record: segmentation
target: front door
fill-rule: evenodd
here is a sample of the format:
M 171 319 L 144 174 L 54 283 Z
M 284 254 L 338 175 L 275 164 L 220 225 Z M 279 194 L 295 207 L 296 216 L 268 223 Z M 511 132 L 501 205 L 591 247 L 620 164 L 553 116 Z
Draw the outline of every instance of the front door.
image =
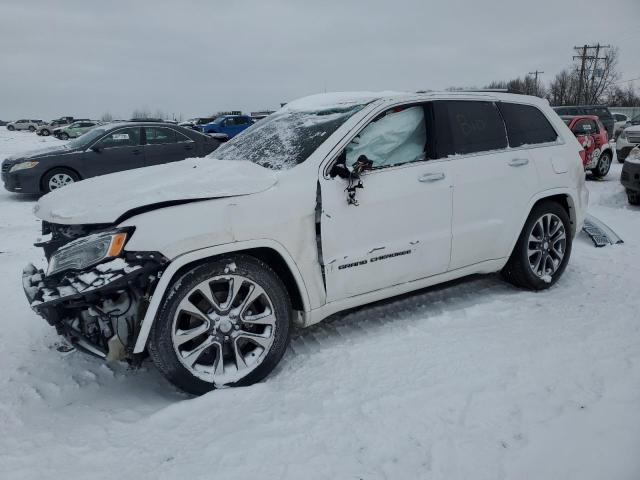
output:
M 348 203 L 346 189 L 349 182 L 342 178 L 320 177 L 322 211 L 320 220 L 323 262 L 326 279 L 328 302 L 350 297 L 445 272 L 450 258 L 452 196 L 448 161 L 433 159 L 428 149 L 425 106 L 416 105 L 401 109 L 396 108 L 378 116 L 361 131 L 347 146 L 341 157 L 349 168 L 359 159 L 371 160 L 373 168 L 361 174 L 363 189 L 356 189 L 355 199 L 357 205 Z
M 86 151 L 87 167 L 86 171 L 92 176 L 102 175 L 119 171 L 143 167 L 145 160 L 143 148 L 141 144 L 140 131 L 140 127 L 131 127 L 114 130 L 100 140 Z

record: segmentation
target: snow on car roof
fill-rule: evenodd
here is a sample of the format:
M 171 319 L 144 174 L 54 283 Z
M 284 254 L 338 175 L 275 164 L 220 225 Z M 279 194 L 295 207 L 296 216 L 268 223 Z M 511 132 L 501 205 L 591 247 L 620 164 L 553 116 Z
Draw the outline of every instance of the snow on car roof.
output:
M 295 100 L 285 105 L 281 111 L 314 111 L 332 108 L 343 108 L 351 106 L 366 104 L 378 100 L 400 101 L 407 100 L 415 100 L 463 98 L 473 99 L 482 98 L 489 100 L 508 100 L 517 102 L 537 104 L 548 103 L 545 99 L 527 95 L 497 92 L 463 91 L 450 91 L 440 92 L 436 91 L 404 92 L 393 91 L 371 92 L 366 91 L 356 92 L 333 92 L 312 95 Z

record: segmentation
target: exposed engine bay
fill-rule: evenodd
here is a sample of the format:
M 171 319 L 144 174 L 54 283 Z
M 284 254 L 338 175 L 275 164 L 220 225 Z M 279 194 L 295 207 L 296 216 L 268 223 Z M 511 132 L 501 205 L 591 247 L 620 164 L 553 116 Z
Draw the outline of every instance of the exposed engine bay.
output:
M 23 286 L 32 308 L 50 324 L 74 346 L 102 358 L 135 361 L 133 349 L 148 302 L 167 260 L 158 252 L 124 252 L 116 258 L 106 258 L 86 268 L 66 268 L 62 271 L 52 273 L 52 264 L 55 256 L 100 235 L 108 235 L 112 225 L 60 225 L 43 222 L 43 235 L 48 237 L 36 244 L 44 249 L 45 256 L 49 262 L 49 271 L 46 273 L 30 264 L 23 270 Z

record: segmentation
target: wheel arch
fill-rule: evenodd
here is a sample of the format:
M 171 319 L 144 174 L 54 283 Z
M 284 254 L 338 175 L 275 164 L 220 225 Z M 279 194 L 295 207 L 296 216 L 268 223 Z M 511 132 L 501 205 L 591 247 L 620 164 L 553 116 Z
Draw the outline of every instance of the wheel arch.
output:
M 272 268 L 284 284 L 290 296 L 293 309 L 301 312 L 303 316 L 311 309 L 307 290 L 299 270 L 290 254 L 286 251 L 282 245 L 274 241 L 249 241 L 236 244 L 222 245 L 203 249 L 187 253 L 173 259 L 167 268 L 163 273 L 153 294 L 147 310 L 141 322 L 139 334 L 134 349 L 134 353 L 139 353 L 145 350 L 149 334 L 157 313 L 172 282 L 186 271 L 215 258 L 230 255 L 248 255 L 263 261 Z
M 526 215 L 522 219 L 519 226 L 512 239 L 509 256 L 513 251 L 521 232 L 529 216 L 535 207 L 544 201 L 552 201 L 562 206 L 569 215 L 572 238 L 576 235 L 577 225 L 578 221 L 575 200 L 569 192 L 563 191 L 549 191 L 543 192 L 531 199 Z
M 44 180 L 47 175 L 54 170 L 58 169 L 67 170 L 73 172 L 78 178 L 78 180 L 82 180 L 83 176 L 75 168 L 61 165 L 56 165 L 49 168 L 40 176 L 39 184 L 41 192 L 45 192 Z

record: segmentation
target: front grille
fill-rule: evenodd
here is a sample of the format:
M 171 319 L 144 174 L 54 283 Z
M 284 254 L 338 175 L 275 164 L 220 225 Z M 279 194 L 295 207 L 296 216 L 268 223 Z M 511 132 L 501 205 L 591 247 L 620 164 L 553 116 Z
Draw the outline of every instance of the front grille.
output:
M 640 144 L 640 133 L 634 133 L 627 133 L 627 141 L 630 143 L 636 144 Z
M 7 173 L 9 170 L 11 165 L 7 163 L 8 164 L 4 164 L 4 162 L 1 167 L 1 172 L 3 173 Z

